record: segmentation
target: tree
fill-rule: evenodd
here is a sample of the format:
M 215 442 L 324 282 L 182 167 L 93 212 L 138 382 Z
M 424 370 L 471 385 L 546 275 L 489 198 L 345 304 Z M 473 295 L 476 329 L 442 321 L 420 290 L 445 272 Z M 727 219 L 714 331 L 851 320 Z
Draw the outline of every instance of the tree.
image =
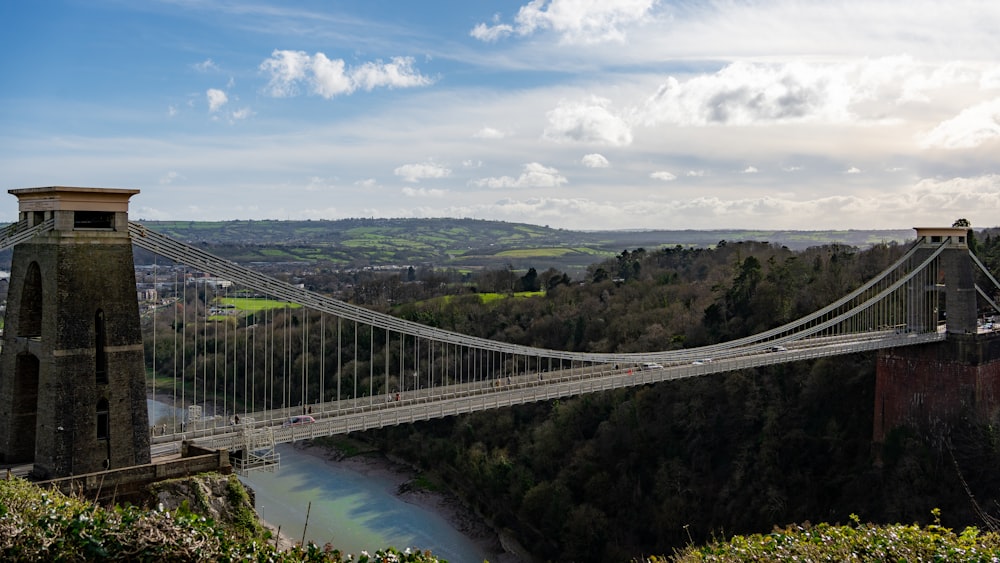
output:
M 975 238 L 974 231 L 971 227 L 971 223 L 965 218 L 960 218 L 953 222 L 952 227 L 963 227 L 967 229 L 967 244 L 971 252 L 978 255 L 978 243 Z
M 752 255 L 744 259 L 730 289 L 725 295 L 730 313 L 744 317 L 748 316 L 750 312 L 750 302 L 756 291 L 758 283 L 762 280 L 762 267 L 760 261 Z
M 529 292 L 538 291 L 540 287 L 539 283 L 538 274 L 535 268 L 531 267 L 525 275 L 521 277 L 521 286 L 523 291 Z

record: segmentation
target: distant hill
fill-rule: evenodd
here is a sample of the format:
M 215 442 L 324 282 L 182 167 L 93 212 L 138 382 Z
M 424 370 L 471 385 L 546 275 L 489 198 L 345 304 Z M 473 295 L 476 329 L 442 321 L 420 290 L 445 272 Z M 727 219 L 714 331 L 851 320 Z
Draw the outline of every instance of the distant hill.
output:
M 149 228 L 179 240 L 198 245 L 215 254 L 241 263 L 264 262 L 320 262 L 343 268 L 375 266 L 430 266 L 440 268 L 470 269 L 502 267 L 546 269 L 552 267 L 572 273 L 610 256 L 639 248 L 648 250 L 679 245 L 709 247 L 723 240 L 733 242 L 753 240 L 778 244 L 797 250 L 825 244 L 841 244 L 861 248 L 884 242 L 904 242 L 915 238 L 912 230 L 851 230 L 827 231 L 749 230 L 736 229 L 696 230 L 575 231 L 526 224 L 473 219 L 371 219 L 280 221 L 275 220 L 207 222 L 189 221 L 139 221 Z

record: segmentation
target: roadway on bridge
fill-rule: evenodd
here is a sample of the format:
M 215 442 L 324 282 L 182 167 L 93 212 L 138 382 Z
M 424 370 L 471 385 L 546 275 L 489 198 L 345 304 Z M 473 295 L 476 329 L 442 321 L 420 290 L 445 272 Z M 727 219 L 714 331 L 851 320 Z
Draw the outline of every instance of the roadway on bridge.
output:
M 707 375 L 829 356 L 939 341 L 945 338 L 943 331 L 901 334 L 889 330 L 875 333 L 822 338 L 792 342 L 719 358 L 705 358 L 649 369 L 640 364 L 618 365 L 600 364 L 556 371 L 521 374 L 496 379 L 436 387 L 386 396 L 354 398 L 311 405 L 314 423 L 292 426 L 284 424 L 292 416 L 304 414 L 302 407 L 242 414 L 240 424 L 234 425 L 226 418 L 218 417 L 193 424 L 189 431 L 152 437 L 151 452 L 154 459 L 178 453 L 182 440 L 188 440 L 201 447 L 234 451 L 245 449 L 249 440 L 259 443 L 263 434 L 275 444 L 365 430 L 588 393 Z

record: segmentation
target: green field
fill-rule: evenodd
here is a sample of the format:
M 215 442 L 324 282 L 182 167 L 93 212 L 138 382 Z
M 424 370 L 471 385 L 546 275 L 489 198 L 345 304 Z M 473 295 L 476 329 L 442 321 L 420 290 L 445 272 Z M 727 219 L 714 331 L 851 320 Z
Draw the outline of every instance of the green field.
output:
M 512 294 L 489 292 L 471 294 L 477 296 L 482 304 L 487 304 L 509 298 L 527 298 L 540 297 L 545 295 L 545 291 L 536 291 L 528 292 L 524 291 L 522 292 L 516 292 Z M 454 299 L 460 297 L 455 295 L 447 295 L 426 300 L 415 302 L 416 305 L 425 305 L 435 303 L 447 304 Z M 470 294 L 466 294 L 461 297 L 466 297 Z
M 479 293 L 480 298 L 483 303 L 486 304 L 499 300 L 505 299 L 509 297 L 520 298 L 540 297 L 545 295 L 545 291 L 532 291 L 530 292 L 524 291 L 522 292 L 516 292 L 512 294 L 494 293 Z
M 263 310 L 267 310 L 283 308 L 301 308 L 303 305 L 282 301 L 262 298 L 224 297 L 214 299 L 215 306 L 228 306 L 242 312 L 254 313 Z

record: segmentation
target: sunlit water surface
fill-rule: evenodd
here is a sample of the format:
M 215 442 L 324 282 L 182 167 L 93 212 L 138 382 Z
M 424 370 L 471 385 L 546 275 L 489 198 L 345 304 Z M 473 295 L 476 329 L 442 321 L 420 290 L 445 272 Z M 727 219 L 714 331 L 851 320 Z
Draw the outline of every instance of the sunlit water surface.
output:
M 322 458 L 302 452 L 290 445 L 279 445 L 276 450 L 280 453 L 280 468 L 275 472 L 258 471 L 240 479 L 255 491 L 257 512 L 272 526 L 279 527 L 282 534 L 296 541 L 307 540 L 322 546 L 327 543 L 344 553 L 358 554 L 363 550 L 371 552 L 390 546 L 400 550 L 407 548 L 429 550 L 436 556 L 454 563 L 481 562 L 490 556 L 480 546 L 454 528 L 446 519 L 437 513 L 404 501 L 395 495 L 397 485 L 389 478 L 376 475 L 365 475 L 345 466 L 328 462 Z M 148 400 L 149 418 L 153 423 L 170 421 L 175 414 L 182 421 L 186 410 L 158 401 Z
M 282 534 L 300 542 L 303 537 L 320 545 L 328 543 L 345 553 L 371 552 L 389 546 L 402 550 L 406 548 L 429 550 L 436 556 L 454 562 L 481 562 L 489 556 L 478 545 L 455 529 L 446 519 L 437 513 L 404 501 L 395 495 L 396 484 L 390 478 L 363 474 L 298 450 L 289 445 L 278 446 L 281 467 L 275 472 L 254 472 L 241 479 L 255 491 L 257 509 L 263 519 L 273 526 L 280 526 Z

